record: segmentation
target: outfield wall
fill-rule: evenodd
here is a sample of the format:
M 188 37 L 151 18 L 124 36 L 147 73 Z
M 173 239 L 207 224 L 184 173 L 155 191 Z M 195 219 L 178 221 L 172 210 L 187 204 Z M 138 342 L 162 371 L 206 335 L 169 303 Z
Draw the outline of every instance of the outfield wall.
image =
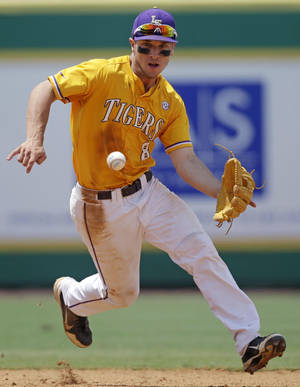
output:
M 0 257 L 0 288 L 14 288 L 51 287 L 55 279 L 65 275 L 71 276 L 79 280 L 95 273 L 95 268 L 88 253 L 80 248 L 76 251 L 70 249 L 65 251 L 49 248 L 48 250 L 14 251 L 1 252 Z M 275 251 L 265 250 L 264 249 L 256 251 L 241 248 L 233 251 L 221 250 L 221 255 L 240 287 L 245 288 L 300 288 L 300 255 L 298 249 L 287 249 L 280 248 Z M 140 272 L 141 288 L 182 288 L 195 287 L 192 277 L 171 261 L 167 254 L 157 250 L 150 250 L 144 249 L 141 258 Z
M 216 201 L 205 197 L 189 187 L 176 176 L 169 160 L 161 146 L 157 145 L 155 156 L 158 165 L 153 169 L 156 175 L 189 203 L 221 251 L 222 255 L 242 286 L 270 286 L 293 287 L 300 286 L 297 273 L 300 262 L 300 185 L 298 169 L 300 77 L 300 2 L 294 1 L 214 1 L 184 2 L 186 3 L 162 1 L 156 4 L 173 12 L 176 18 L 180 41 L 175 56 L 164 74 L 180 93 L 186 103 L 195 150 L 219 178 L 228 155 L 215 147 L 214 143 L 221 143 L 235 152 L 250 170 L 254 168 L 257 185 L 265 184 L 264 189 L 255 192 L 256 209 L 251 208 L 234 223 L 229 235 L 225 237 L 226 227 L 218 229 L 212 219 Z M 88 0 L 83 8 L 77 0 L 71 10 L 57 4 L 50 8 L 42 1 L 34 7 L 25 1 L 18 3 L 0 1 L 0 81 L 2 92 L 0 111 L 3 138 L 0 143 L 2 188 L 0 214 L 0 287 L 25 286 L 47 286 L 60 271 L 70 274 L 70 268 L 80 277 L 93 269 L 85 252 L 75 249 L 80 239 L 69 216 L 68 203 L 70 191 L 75 181 L 71 163 L 71 145 L 69 129 L 69 107 L 57 102 L 52 107 L 45 142 L 48 158 L 41 167 L 35 167 L 30 175 L 25 175 L 23 168 L 15 162 L 6 163 L 5 156 L 25 137 L 25 118 L 28 95 L 34 85 L 63 68 L 90 58 L 127 54 L 130 26 L 137 12 L 153 5 L 148 2 L 119 2 L 113 1 L 99 4 Z M 155 250 L 146 248 L 143 253 L 141 281 L 144 286 L 187 286 L 192 280 L 173 265 L 165 255 Z M 36 253 L 35 245 L 54 246 Z M 70 242 L 68 249 L 60 249 L 60 243 Z
M 32 7 L 33 1 L 6 1 L 0 0 L 0 49 L 97 49 L 106 49 L 127 47 L 133 21 L 138 12 L 153 6 L 153 1 L 130 1 L 90 2 L 70 1 L 66 2 L 36 1 L 36 7 Z M 245 0 L 235 1 L 228 0 L 218 1 L 186 1 L 156 1 L 157 6 L 172 12 L 176 21 L 176 27 L 179 33 L 179 46 L 183 49 L 229 49 L 236 48 L 240 49 L 263 48 L 293 48 L 298 49 L 300 44 L 300 6 L 299 1 L 280 0 L 266 1 Z

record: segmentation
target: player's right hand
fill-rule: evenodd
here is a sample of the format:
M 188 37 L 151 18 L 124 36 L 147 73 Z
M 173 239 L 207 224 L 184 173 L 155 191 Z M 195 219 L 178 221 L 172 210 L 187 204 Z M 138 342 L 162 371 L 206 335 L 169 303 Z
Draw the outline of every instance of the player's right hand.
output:
M 18 147 L 11 152 L 7 157 L 7 160 L 10 161 L 14 156 L 18 155 L 17 161 L 23 165 L 26 169 L 26 173 L 30 173 L 31 170 L 34 164 L 36 163 L 40 165 L 46 160 L 47 156 L 43 145 L 36 144 L 35 142 L 30 139 L 28 139 Z

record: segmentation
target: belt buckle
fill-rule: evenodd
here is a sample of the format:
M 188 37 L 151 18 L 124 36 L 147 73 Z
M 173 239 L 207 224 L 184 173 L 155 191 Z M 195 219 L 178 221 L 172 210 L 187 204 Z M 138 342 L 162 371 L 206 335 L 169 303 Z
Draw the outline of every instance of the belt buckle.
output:
M 125 197 L 133 194 L 140 190 L 142 186 L 140 179 L 137 179 L 129 185 L 126 186 L 121 189 L 122 196 Z
M 142 185 L 141 178 L 138 178 L 130 184 L 122 188 L 121 191 L 123 197 L 128 196 L 137 192 L 142 188 Z M 151 171 L 147 171 L 145 174 L 145 176 L 148 183 L 150 181 L 152 177 L 152 173 Z

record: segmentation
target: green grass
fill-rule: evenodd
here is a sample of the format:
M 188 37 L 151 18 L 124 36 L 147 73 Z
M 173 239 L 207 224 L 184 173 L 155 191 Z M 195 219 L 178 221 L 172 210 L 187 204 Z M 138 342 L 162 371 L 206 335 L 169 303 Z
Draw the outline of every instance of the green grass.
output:
M 211 313 L 206 302 L 198 292 L 172 291 L 174 292 L 143 292 L 134 305 L 126 309 L 112 311 L 90 317 L 90 323 L 94 337 L 94 344 L 88 349 L 77 348 L 66 338 L 62 327 L 60 311 L 56 303 L 50 294 L 30 295 L 6 296 L 2 294 L 0 302 L 1 314 L 0 347 L 0 368 L 55 368 L 58 361 L 67 361 L 72 367 L 85 368 L 117 367 L 124 368 L 174 368 L 181 367 L 241 369 L 241 361 L 235 350 L 234 343 L 229 332 Z M 266 334 L 277 331 L 285 335 L 287 340 L 287 351 L 281 359 L 273 359 L 267 369 L 277 369 L 282 368 L 295 369 L 299 368 L 300 350 L 299 324 L 300 320 L 300 293 L 296 292 L 249 292 L 256 305 L 261 318 L 262 328 L 261 333 Z

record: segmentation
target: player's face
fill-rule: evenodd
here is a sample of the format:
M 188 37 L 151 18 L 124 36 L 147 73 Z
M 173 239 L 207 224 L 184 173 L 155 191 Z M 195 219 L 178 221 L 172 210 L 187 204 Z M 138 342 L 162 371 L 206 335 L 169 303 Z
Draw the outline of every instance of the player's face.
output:
M 131 38 L 130 41 L 132 50 L 131 61 L 133 71 L 142 79 L 151 79 L 155 80 L 159 74 L 163 71 L 169 62 L 170 58 L 174 51 L 175 43 L 163 42 L 164 41 L 145 40 L 135 41 Z

